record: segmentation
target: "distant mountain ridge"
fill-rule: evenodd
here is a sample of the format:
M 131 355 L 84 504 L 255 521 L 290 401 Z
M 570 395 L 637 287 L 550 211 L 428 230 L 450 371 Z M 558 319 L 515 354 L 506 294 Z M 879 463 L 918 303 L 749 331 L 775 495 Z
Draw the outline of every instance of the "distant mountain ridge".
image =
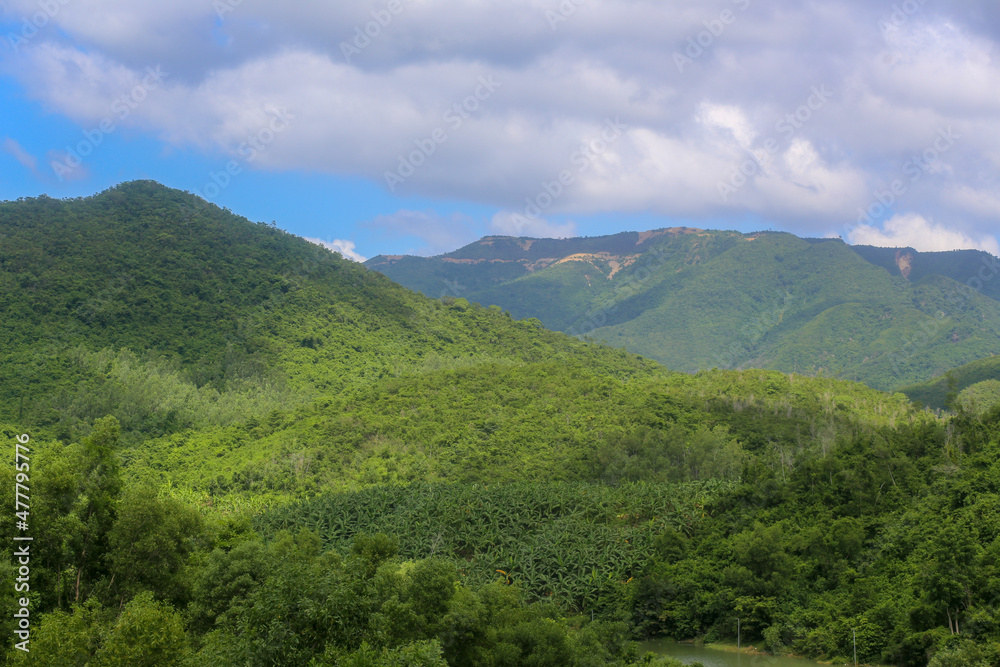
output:
M 703 233 L 702 229 L 677 227 L 640 232 L 626 232 L 608 236 L 559 239 L 542 239 L 489 236 L 451 252 L 429 258 L 407 255 L 378 255 L 364 263 L 370 268 L 385 274 L 404 285 L 432 297 L 459 296 L 461 291 L 474 292 L 569 261 L 597 261 L 607 263 L 612 276 L 638 259 L 645 251 L 658 244 L 664 237 Z M 442 270 L 438 264 L 448 266 L 448 270 Z
M 564 239 L 534 239 L 492 236 L 437 257 L 379 256 L 367 261 L 366 266 L 428 296 L 499 305 L 517 317 L 536 317 L 549 328 L 592 337 L 660 361 L 672 369 L 690 372 L 704 368 L 759 367 L 793 372 L 834 375 L 884 389 L 924 382 L 954 367 L 1000 352 L 1000 260 L 982 251 L 919 252 L 913 249 L 849 246 L 839 239 L 808 239 L 781 232 L 744 233 L 679 227 L 596 237 Z

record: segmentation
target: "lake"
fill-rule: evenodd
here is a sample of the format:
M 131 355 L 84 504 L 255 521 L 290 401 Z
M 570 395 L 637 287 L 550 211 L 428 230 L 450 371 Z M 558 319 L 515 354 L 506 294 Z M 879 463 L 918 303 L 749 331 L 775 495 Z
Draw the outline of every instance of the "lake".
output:
M 705 646 L 678 642 L 671 640 L 656 640 L 652 641 L 640 642 L 640 655 L 649 652 L 674 657 L 687 664 L 700 662 L 706 667 L 817 667 L 819 663 L 805 659 L 743 653 Z

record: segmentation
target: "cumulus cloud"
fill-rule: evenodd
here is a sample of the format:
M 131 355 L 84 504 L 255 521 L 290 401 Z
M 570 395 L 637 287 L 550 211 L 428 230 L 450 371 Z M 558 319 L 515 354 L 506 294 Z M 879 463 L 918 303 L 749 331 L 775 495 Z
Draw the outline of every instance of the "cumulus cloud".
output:
M 568 238 L 576 235 L 576 224 L 571 221 L 561 224 L 555 224 L 543 218 L 531 216 L 509 211 L 500 211 L 491 218 L 490 229 L 497 235 L 538 238 Z
M 358 262 L 363 262 L 367 259 L 355 251 L 355 244 L 353 241 L 338 239 L 334 239 L 330 241 L 307 237 L 305 240 L 321 246 L 333 252 L 337 252 L 346 258 Z
M 1000 256 L 1000 245 L 994 236 L 982 235 L 977 238 L 930 221 L 917 214 L 898 214 L 885 222 L 882 229 L 866 225 L 859 226 L 853 229 L 849 236 L 850 243 L 857 245 L 870 245 L 884 247 L 910 247 L 920 252 L 941 251 L 955 249 L 978 249 Z
M 291 120 L 246 167 L 361 176 L 400 196 L 451 198 L 516 212 L 565 171 L 573 176 L 545 214 L 580 215 L 611 211 L 646 212 L 689 220 L 753 216 L 806 235 L 842 231 L 888 182 L 906 176 L 908 161 L 922 154 L 945 127 L 962 137 L 898 203 L 928 219 L 954 221 L 955 228 L 986 235 L 996 219 L 989 193 L 1000 190 L 1000 137 L 995 130 L 1000 82 L 1000 13 L 994 0 L 920 6 L 908 13 L 862 0 L 750 3 L 723 0 L 637 1 L 591 0 L 551 21 L 551 0 L 452 3 L 404 2 L 389 16 L 384 0 L 337 3 L 308 0 L 288 6 L 260 0 L 139 3 L 122 0 L 73 0 L 51 17 L 51 26 L 2 69 L 19 78 L 34 98 L 88 128 L 107 117 L 115 100 L 138 86 L 149 67 L 162 67 L 170 76 L 122 121 L 152 133 L 168 145 L 237 156 L 282 112 Z M 474 234 L 478 220 L 439 222 L 402 212 L 367 224 L 422 238 L 421 251 L 437 252 Z M 560 236 L 570 228 L 538 219 L 531 234 Z M 36 0 L 9 0 L 8 15 L 38 11 Z M 629 128 L 594 151 L 609 121 Z M 503 212 L 489 224 L 493 230 L 518 231 Z M 727 9 L 734 19 L 720 28 L 714 22 Z M 735 191 L 723 197 L 718 186 L 736 180 Z M 692 62 L 677 68 L 675 54 L 685 54 Z M 816 90 L 831 92 L 817 103 Z
M 698 111 L 697 120 L 707 127 L 725 130 L 729 132 L 740 148 L 749 149 L 757 133 L 755 129 L 738 106 L 715 104 L 706 102 L 701 105 Z

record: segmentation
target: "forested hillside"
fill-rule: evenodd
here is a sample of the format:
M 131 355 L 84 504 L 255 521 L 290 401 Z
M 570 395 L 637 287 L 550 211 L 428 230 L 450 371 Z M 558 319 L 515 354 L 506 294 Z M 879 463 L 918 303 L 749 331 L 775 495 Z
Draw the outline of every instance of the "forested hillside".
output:
M 14 639 L 21 595 L 30 598 L 30 654 L 6 644 L 6 665 L 649 665 L 632 640 L 650 636 L 733 641 L 737 614 L 743 621 L 743 639 L 775 652 L 845 660 L 856 629 L 860 660 L 905 665 L 997 664 L 1000 635 L 1000 409 L 962 409 L 943 417 L 861 384 L 766 370 L 676 372 L 622 350 L 585 342 L 456 296 L 428 299 L 317 246 L 152 182 L 135 182 L 80 200 L 34 199 L 0 203 L 0 283 L 3 287 L 0 430 L 12 453 L 18 436 L 27 440 L 20 469 L 3 467 L 5 504 L 14 508 L 15 481 L 30 487 L 30 511 L 0 515 L 6 535 L 31 535 L 30 589 L 14 590 L 19 571 L 8 561 L 2 570 L 4 633 Z M 684 273 L 712 254 L 697 245 L 698 260 L 668 258 Z
M 496 304 L 520 317 L 537 317 L 550 328 L 599 340 L 657 360 L 674 370 L 754 367 L 855 380 L 886 390 L 932 379 L 952 368 L 1000 352 L 1000 260 L 980 251 L 919 253 L 914 250 L 848 246 L 838 239 L 801 239 L 786 233 L 741 233 L 675 228 L 603 237 L 559 240 L 489 237 L 452 253 L 432 258 L 375 257 L 366 265 L 428 296 L 460 295 L 485 305 Z
M 1000 383 L 1000 356 L 994 355 L 950 370 L 941 376 L 927 382 L 903 387 L 900 391 L 906 394 L 913 401 L 938 409 L 944 409 L 957 400 L 968 408 L 972 408 L 970 401 L 976 402 L 976 409 L 987 409 L 1000 402 L 1000 397 L 995 390 Z

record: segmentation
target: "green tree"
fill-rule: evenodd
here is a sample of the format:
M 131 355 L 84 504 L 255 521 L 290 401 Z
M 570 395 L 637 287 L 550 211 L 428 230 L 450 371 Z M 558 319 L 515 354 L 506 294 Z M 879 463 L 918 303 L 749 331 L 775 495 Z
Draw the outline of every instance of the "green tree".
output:
M 183 602 L 185 597 L 185 584 L 182 580 L 182 570 L 190 553 L 197 547 L 202 531 L 202 518 L 196 510 L 173 498 L 159 498 L 155 489 L 148 486 L 139 486 L 127 490 L 119 501 L 116 520 L 109 534 L 107 559 L 111 576 L 111 593 L 122 600 L 133 597 L 142 590 L 154 590 L 161 598 Z
M 103 560 L 108 547 L 108 537 L 116 517 L 117 502 L 121 491 L 120 466 L 116 450 L 120 432 L 118 420 L 113 415 L 96 420 L 90 435 L 83 440 L 80 464 L 80 482 L 75 505 L 72 512 L 78 525 L 78 531 L 71 535 L 69 546 L 73 553 L 76 572 L 74 591 L 74 601 L 80 601 L 86 595 L 89 587 L 106 571 Z
M 152 592 L 146 591 L 137 596 L 125 606 L 110 631 L 106 640 L 95 656 L 94 667 L 171 667 L 185 664 L 189 651 L 188 640 L 181 615 L 169 605 L 155 600 Z
M 88 667 L 95 664 L 93 659 L 109 632 L 114 619 L 114 610 L 104 609 L 96 599 L 91 599 L 82 605 L 75 605 L 71 611 L 56 610 L 41 617 L 40 622 L 31 628 L 30 652 L 11 651 L 11 665 L 30 665 L 34 667 Z

